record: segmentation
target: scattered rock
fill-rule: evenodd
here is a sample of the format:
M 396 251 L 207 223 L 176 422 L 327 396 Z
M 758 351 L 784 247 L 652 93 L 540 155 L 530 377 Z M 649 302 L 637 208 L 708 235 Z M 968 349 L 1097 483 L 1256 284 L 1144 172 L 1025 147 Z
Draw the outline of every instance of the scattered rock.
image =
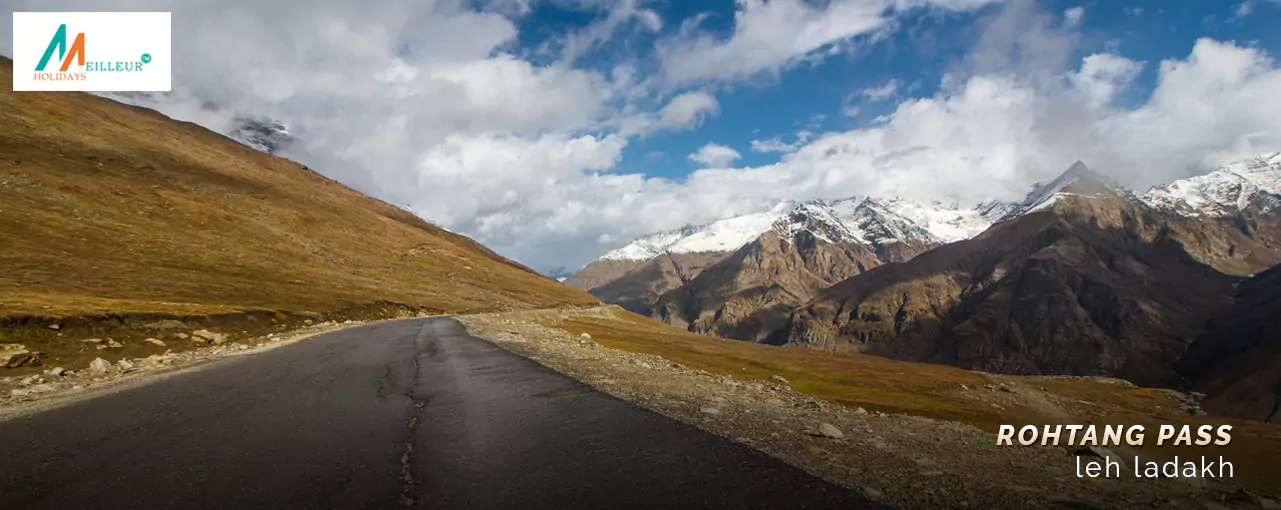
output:
M 772 375 L 771 379 L 782 384 L 790 384 L 788 380 L 782 377 L 777 375 Z
M 42 393 L 54 391 L 56 389 L 52 385 L 48 384 L 37 384 L 31 388 L 31 391 L 39 393 Z
M 213 341 L 215 337 L 215 334 L 207 330 L 202 329 L 196 330 L 191 332 L 191 337 L 207 343 Z
M 129 371 L 134 369 L 135 365 L 126 359 L 122 359 L 117 362 L 117 366 L 124 371 Z
M 143 342 L 149 343 L 155 345 L 159 347 L 164 347 L 167 345 L 163 341 L 153 338 L 146 338 Z
M 24 345 L 20 344 L 0 344 L 0 364 L 7 368 L 17 368 L 22 366 L 30 361 L 32 357 L 32 353 L 26 349 Z
M 825 423 L 820 423 L 818 430 L 819 435 L 834 439 L 843 439 L 844 436 L 841 430 L 831 424 Z
M 111 370 L 111 364 L 102 358 L 95 358 L 89 365 L 89 369 L 91 373 L 100 374 L 108 374 Z

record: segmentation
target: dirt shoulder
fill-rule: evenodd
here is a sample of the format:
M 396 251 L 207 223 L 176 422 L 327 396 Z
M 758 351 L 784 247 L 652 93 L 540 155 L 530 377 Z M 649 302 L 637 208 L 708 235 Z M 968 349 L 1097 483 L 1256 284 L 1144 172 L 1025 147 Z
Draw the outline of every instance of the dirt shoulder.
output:
M 637 352 L 636 339 L 610 332 L 612 326 L 621 331 L 635 328 L 628 315 L 613 306 L 570 311 L 552 310 L 459 316 L 471 333 L 634 404 L 763 451 L 815 475 L 859 491 L 880 502 L 900 507 L 1131 508 L 1135 507 L 1178 508 L 1268 507 L 1276 502 L 1230 480 L 1133 478 L 1092 479 L 1076 477 L 1076 457 L 1061 447 L 999 447 L 991 444 L 996 435 L 960 419 L 950 420 L 852 406 L 853 397 L 840 403 L 806 394 L 817 384 L 761 375 L 775 363 L 767 358 L 741 359 L 741 375 L 691 354 L 678 363 L 676 356 Z M 979 405 L 998 410 L 1040 408 L 1041 415 L 1060 415 L 1089 423 L 1112 411 L 1105 398 L 1093 403 L 1082 399 L 1080 385 L 1058 378 L 1016 378 L 969 372 L 955 377 L 974 377 L 978 384 L 950 383 L 955 394 L 929 389 L 922 398 L 966 400 L 950 411 L 961 417 Z M 798 349 L 775 348 L 763 352 L 783 359 Z M 892 370 L 912 370 L 914 365 L 884 360 Z M 1131 472 L 1135 452 L 1117 452 Z M 1178 412 L 1177 402 L 1156 408 L 1154 414 Z M 940 375 L 923 375 L 926 384 L 944 384 Z M 868 391 L 866 401 L 881 402 L 880 393 Z M 904 399 L 913 392 L 905 386 L 895 398 Z M 883 377 L 873 369 L 854 376 Z M 879 387 L 854 384 L 853 392 Z M 916 374 L 898 373 L 901 381 Z
M 409 317 L 370 321 L 347 320 L 342 322 L 326 321 L 264 335 L 213 344 L 213 340 L 195 347 L 184 345 L 187 350 L 176 352 L 172 350 L 139 358 L 124 357 L 108 363 L 103 353 L 102 363 L 91 362 L 88 366 L 42 366 L 42 372 L 0 377 L 0 421 L 6 420 L 63 406 L 107 393 L 159 382 L 168 377 L 190 370 L 199 370 L 215 362 L 234 357 L 253 354 L 285 346 L 317 335 L 389 320 L 401 320 Z M 197 337 L 191 333 L 209 330 L 195 330 L 189 333 L 182 333 L 182 342 Z M 219 333 L 209 332 L 214 339 L 223 336 Z

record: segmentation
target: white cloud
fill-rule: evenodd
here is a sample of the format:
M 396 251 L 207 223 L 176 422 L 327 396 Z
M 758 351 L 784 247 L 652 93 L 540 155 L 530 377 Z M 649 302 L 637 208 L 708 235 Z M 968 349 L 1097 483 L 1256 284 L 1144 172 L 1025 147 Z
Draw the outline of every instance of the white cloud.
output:
M 700 22 L 705 18 L 696 18 L 682 26 L 680 35 L 661 42 L 657 48 L 662 64 L 664 78 L 671 85 L 708 80 L 731 80 L 748 78 L 759 73 L 772 73 L 801 62 L 821 60 L 825 56 L 823 50 L 858 36 L 872 35 L 893 25 L 893 12 L 925 7 L 932 7 L 950 10 L 972 10 L 999 0 L 836 0 L 820 3 L 809 3 L 802 0 L 737 0 L 733 32 L 728 39 L 722 40 L 700 31 Z
M 1136 77 L 1143 67 L 1142 63 L 1129 60 L 1124 57 L 1113 54 L 1094 54 L 1085 58 L 1079 71 L 1067 74 L 1068 79 L 1077 90 L 1086 95 L 1092 106 L 1099 107 L 1107 105 L 1117 92 L 1125 88 Z
M 879 86 L 863 89 L 856 93 L 872 101 L 882 101 L 891 98 L 898 89 L 899 85 L 897 80 L 892 79 Z
M 1073 59 L 1079 35 L 1027 0 L 1011 0 L 986 21 L 970 57 L 952 67 L 933 96 L 898 100 L 902 85 L 873 87 L 889 110 L 871 125 L 852 130 L 753 140 L 751 151 L 782 154 L 777 164 L 727 169 L 742 156 L 731 148 L 708 143 L 689 158 L 705 166 L 679 181 L 617 172 L 625 148 L 650 132 L 691 127 L 724 108 L 709 88 L 667 90 L 651 81 L 733 80 L 819 58 L 851 38 L 888 29 L 896 12 L 919 8 L 970 10 L 989 4 L 988 0 L 834 0 L 824 3 L 742 1 L 730 36 L 717 39 L 688 24 L 676 38 L 660 41 L 660 70 L 625 58 L 608 68 L 581 68 L 564 59 L 537 65 L 522 56 L 513 19 L 531 9 L 525 0 L 506 0 L 474 10 L 472 1 L 390 2 L 373 9 L 341 2 L 161 1 L 117 1 L 121 10 L 175 10 L 175 52 L 192 64 L 175 67 L 175 92 L 148 99 L 165 113 L 224 131 L 245 113 L 285 121 L 300 139 L 287 155 L 341 181 L 478 240 L 535 268 L 574 267 L 638 235 L 760 210 L 781 199 L 833 198 L 857 194 L 898 194 L 919 199 L 1014 197 L 1031 181 L 1053 176 L 1078 158 L 1136 188 L 1170 180 L 1243 156 L 1280 149 L 1281 71 L 1263 50 L 1203 38 L 1186 57 L 1161 62 L 1155 90 L 1148 96 L 1116 101 L 1144 65 L 1114 52 Z M 608 4 L 598 32 L 574 32 L 581 52 L 653 26 L 637 4 Z M 105 10 L 99 2 L 45 2 L 15 4 L 15 10 Z M 610 29 L 607 18 L 620 9 L 632 13 Z M 0 45 L 10 42 L 9 26 L 0 23 Z M 782 126 L 760 126 L 768 134 Z
M 813 136 L 811 132 L 805 130 L 801 130 L 795 135 L 796 140 L 791 143 L 785 143 L 779 137 L 775 137 L 768 139 L 751 141 L 751 151 L 761 153 L 788 153 L 793 152 L 805 144 Z
M 678 95 L 670 101 L 660 110 L 655 129 L 675 129 L 689 127 L 696 125 L 707 115 L 713 115 L 719 112 L 719 104 L 715 97 L 705 92 L 692 92 Z
M 1064 26 L 1071 28 L 1080 26 L 1085 11 L 1084 7 L 1077 6 L 1065 10 L 1063 16 L 1064 21 L 1063 22 Z
M 713 143 L 708 143 L 702 147 L 696 152 L 688 156 L 689 160 L 697 162 L 706 167 L 713 168 L 723 168 L 728 166 L 734 161 L 741 159 L 741 154 L 731 148 Z

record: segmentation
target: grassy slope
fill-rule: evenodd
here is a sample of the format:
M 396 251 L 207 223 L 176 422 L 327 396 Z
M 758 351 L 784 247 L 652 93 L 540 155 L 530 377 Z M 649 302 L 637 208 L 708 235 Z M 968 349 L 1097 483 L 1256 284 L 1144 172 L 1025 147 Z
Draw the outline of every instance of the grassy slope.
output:
M 765 345 L 696 335 L 628 312 L 618 311 L 592 314 L 571 314 L 563 319 L 540 314 L 538 321 L 574 334 L 585 332 L 604 346 L 635 352 L 658 355 L 686 366 L 739 379 L 769 381 L 774 374 L 788 379 L 795 390 L 847 406 L 963 422 L 995 433 L 998 424 L 1143 424 L 1150 435 L 1144 455 L 1152 459 L 1164 459 L 1222 455 L 1235 464 L 1236 476 L 1257 487 L 1275 487 L 1281 480 L 1281 428 L 1254 422 L 1205 416 L 1173 415 L 1155 410 L 1178 408 L 1163 389 L 1134 387 L 1079 379 L 1049 379 L 985 374 L 943 365 L 907 362 L 874 356 Z M 1154 447 L 1158 425 L 1218 425 L 1226 423 L 1234 425 L 1233 441 L 1228 447 Z M 1006 381 L 1023 391 L 1013 397 L 1019 404 L 993 407 L 988 399 L 975 397 L 985 392 L 984 383 Z
M 214 313 L 256 308 L 329 312 L 382 300 L 446 312 L 595 304 L 596 300 L 585 292 L 556 283 L 499 256 L 467 238 L 438 229 L 404 211 L 358 193 L 293 162 L 263 154 L 193 124 L 175 121 L 154 112 L 79 93 L 16 93 L 0 90 L 0 247 L 0 316 L 73 315 L 107 312 Z M 0 57 L 0 81 L 11 82 L 12 62 Z

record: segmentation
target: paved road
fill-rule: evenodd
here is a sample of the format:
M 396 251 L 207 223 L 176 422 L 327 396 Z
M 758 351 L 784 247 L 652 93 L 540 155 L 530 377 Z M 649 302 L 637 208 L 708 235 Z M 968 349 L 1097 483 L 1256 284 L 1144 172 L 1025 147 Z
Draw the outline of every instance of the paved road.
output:
M 0 422 L 0 508 L 836 508 L 865 507 L 865 502 L 848 492 L 754 451 L 594 391 L 575 381 L 471 336 L 453 319 L 437 318 L 382 323 L 336 332 L 258 354 L 221 361 L 144 386 L 130 388 L 32 416 Z

